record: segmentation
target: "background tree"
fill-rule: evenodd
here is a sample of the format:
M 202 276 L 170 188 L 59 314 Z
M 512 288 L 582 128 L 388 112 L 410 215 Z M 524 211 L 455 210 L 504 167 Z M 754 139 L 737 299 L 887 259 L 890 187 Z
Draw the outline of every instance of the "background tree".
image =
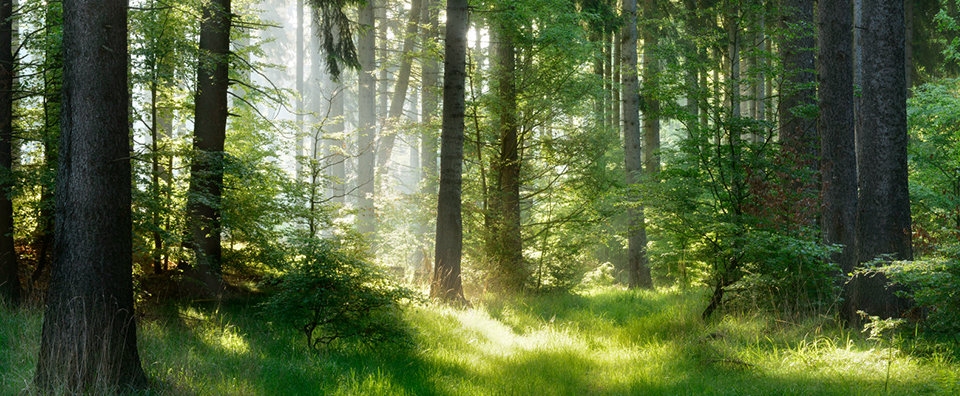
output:
M 13 109 L 15 62 L 12 36 L 13 30 L 13 3 L 9 0 L 0 1 L 0 196 L 0 245 L 0 297 L 14 304 L 19 302 L 21 289 L 19 275 L 18 259 L 14 244 L 14 213 L 11 195 L 15 179 L 12 171 L 13 157 Z

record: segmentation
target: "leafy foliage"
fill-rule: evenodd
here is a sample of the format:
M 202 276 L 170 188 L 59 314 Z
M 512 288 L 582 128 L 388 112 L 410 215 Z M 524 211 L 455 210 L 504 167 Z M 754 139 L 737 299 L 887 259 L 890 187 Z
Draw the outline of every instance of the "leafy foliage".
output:
M 310 348 L 316 350 L 339 339 L 373 343 L 397 339 L 404 333 L 399 309 L 401 302 L 417 298 L 411 290 L 394 285 L 388 276 L 377 268 L 342 251 L 329 242 L 315 239 L 305 239 L 297 242 L 287 272 L 267 282 L 277 290 L 261 306 L 264 313 L 287 325 L 302 331 Z

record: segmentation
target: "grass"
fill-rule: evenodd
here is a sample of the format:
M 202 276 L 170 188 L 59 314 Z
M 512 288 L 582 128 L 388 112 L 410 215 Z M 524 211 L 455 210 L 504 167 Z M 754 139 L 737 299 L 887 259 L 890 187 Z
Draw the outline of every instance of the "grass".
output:
M 237 303 L 219 310 L 212 306 L 170 306 L 151 319 L 142 320 L 139 336 L 143 366 L 154 385 L 148 394 L 249 395 L 272 394 L 294 395 L 339 394 L 441 395 L 538 394 L 577 395 L 691 395 L 798 394 L 883 395 L 890 350 L 856 332 L 832 327 L 824 320 L 792 324 L 761 316 L 732 316 L 706 323 L 697 318 L 706 297 L 699 291 L 631 291 L 604 289 L 573 295 L 528 297 L 523 299 L 486 301 L 466 310 L 433 305 L 409 308 L 404 316 L 410 327 L 410 341 L 373 347 L 344 344 L 318 354 L 307 351 L 301 333 L 279 328 L 257 315 L 253 302 Z M 960 394 L 960 368 L 953 351 L 921 349 L 902 341 L 890 364 L 892 376 L 887 386 L 889 394 Z M 28 392 L 38 347 L 41 319 L 38 310 L 1 310 L 0 324 L 0 395 Z

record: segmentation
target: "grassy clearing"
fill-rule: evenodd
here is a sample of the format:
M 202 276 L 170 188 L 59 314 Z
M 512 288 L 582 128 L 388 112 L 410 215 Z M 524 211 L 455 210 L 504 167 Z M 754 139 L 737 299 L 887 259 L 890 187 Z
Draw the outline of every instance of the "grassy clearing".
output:
M 253 303 L 238 303 L 219 310 L 209 306 L 170 307 L 157 318 L 142 321 L 139 345 L 144 368 L 156 385 L 150 394 L 252 395 L 259 394 L 394 394 L 425 395 L 551 394 L 566 395 L 603 394 L 677 395 L 682 394 L 802 394 L 875 395 L 884 393 L 888 357 L 892 356 L 888 394 L 960 394 L 960 365 L 950 352 L 923 351 L 906 343 L 894 352 L 858 334 L 813 322 L 798 324 L 781 323 L 764 317 L 730 317 L 706 324 L 697 318 L 705 297 L 698 292 L 637 292 L 607 289 L 575 295 L 532 297 L 519 300 L 490 301 L 464 311 L 440 306 L 411 307 L 406 314 L 411 333 L 409 342 L 377 347 L 342 345 L 320 354 L 308 353 L 298 332 L 280 329 L 258 316 Z M 28 388 L 34 366 L 41 321 L 37 310 L 1 311 L 0 328 L 0 394 L 16 394 Z

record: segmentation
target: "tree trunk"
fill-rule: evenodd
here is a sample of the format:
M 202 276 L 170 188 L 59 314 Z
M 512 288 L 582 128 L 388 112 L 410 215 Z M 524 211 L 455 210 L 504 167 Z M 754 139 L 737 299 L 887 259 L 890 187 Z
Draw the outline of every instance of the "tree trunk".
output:
M 519 155 L 519 142 L 517 118 L 516 57 L 513 39 L 516 29 L 505 17 L 494 22 L 498 41 L 496 49 L 496 84 L 498 100 L 496 107 L 500 140 L 499 157 L 496 164 L 497 178 L 497 203 L 499 207 L 494 214 L 495 218 L 495 233 L 494 260 L 496 265 L 498 289 L 508 293 L 516 293 L 522 290 L 525 278 L 523 264 L 520 216 L 520 177 L 521 165 Z
M 196 256 L 196 278 L 202 282 L 208 293 L 219 294 L 222 255 L 221 238 L 221 200 L 222 196 L 224 148 L 227 115 L 228 61 L 230 37 L 230 0 L 215 0 L 203 5 L 199 47 L 202 55 L 199 60 L 197 76 L 197 92 L 195 102 L 194 157 L 191 162 L 189 190 L 187 203 L 189 226 L 191 230 L 192 248 Z
M 0 300 L 4 299 L 13 304 L 18 304 L 20 299 L 19 265 L 13 237 L 14 227 L 14 214 L 10 191 L 14 184 L 12 172 L 13 156 L 12 148 L 13 130 L 13 102 L 15 63 L 12 44 L 13 22 L 13 7 L 12 0 L 0 0 L 0 172 L 2 176 L 0 184 Z
M 623 36 L 621 44 L 622 62 L 623 131 L 626 179 L 626 185 L 638 184 L 642 166 L 640 141 L 639 108 L 640 102 L 637 63 L 637 0 L 622 0 L 622 14 L 624 18 Z M 642 206 L 628 209 L 629 222 L 628 227 L 628 286 L 632 288 L 642 287 L 647 288 L 652 287 L 652 281 L 646 255 L 646 235 L 644 225 L 644 212 Z
M 904 10 L 902 1 L 863 0 L 863 53 L 870 55 L 863 58 L 862 129 L 857 137 L 857 145 L 861 152 L 858 163 L 859 196 L 857 222 L 857 255 L 859 263 L 866 263 L 886 253 L 899 260 L 912 260 L 911 219 L 908 185 L 906 101 L 906 82 L 904 64 Z M 849 286 L 849 297 L 853 307 L 881 317 L 898 316 L 906 306 L 887 286 L 885 276 L 855 278 Z
M 468 2 L 464 0 L 447 0 L 444 69 L 444 81 L 442 121 L 440 179 L 438 203 L 434 276 L 431 288 L 431 296 L 449 302 L 464 302 L 461 278 L 462 231 L 461 206 L 461 189 L 464 133 L 466 60 L 468 17 Z
M 375 57 L 375 36 L 372 31 L 368 31 L 361 35 L 358 41 L 358 55 L 361 67 L 359 71 L 358 107 L 358 148 L 359 152 L 358 165 L 358 207 L 357 226 L 359 232 L 372 236 L 376 229 L 376 215 L 374 211 L 374 186 L 375 144 L 374 140 L 376 132 L 375 127 L 377 108 L 376 98 Z M 359 11 L 359 23 L 372 30 L 374 26 L 374 8 L 373 1 L 367 1 L 365 6 L 361 7 Z
M 644 106 L 643 122 L 644 138 L 644 171 L 653 179 L 660 170 L 660 102 L 657 97 L 659 66 L 657 55 L 658 38 L 660 33 L 657 23 L 657 5 L 655 0 L 644 0 L 644 18 L 647 22 L 643 30 L 644 34 L 643 41 L 643 89 L 642 87 Z
M 816 37 L 814 33 L 814 0 L 786 0 L 782 23 L 787 37 L 782 44 L 781 49 L 782 62 L 784 69 L 784 80 L 780 95 L 781 100 L 779 108 L 780 126 L 780 140 L 783 146 L 784 158 L 796 173 L 787 184 L 793 190 L 801 194 L 802 200 L 816 201 L 818 197 L 818 186 L 814 183 L 805 182 L 816 174 L 819 145 L 816 127 L 816 117 L 811 110 L 815 108 L 816 101 L 815 90 L 815 55 Z M 811 226 L 815 225 L 815 217 L 808 216 L 804 213 L 797 213 L 792 216 L 792 222 Z
M 855 238 L 856 233 L 857 190 L 857 171 L 853 104 L 854 100 L 852 47 L 853 41 L 852 0 L 822 1 L 818 3 L 819 48 L 817 71 L 819 82 L 819 128 L 821 151 L 820 171 L 822 179 L 821 231 L 825 244 L 844 244 L 843 250 L 832 257 L 833 262 L 838 263 L 843 274 L 852 272 L 856 264 Z
M 304 31 L 304 5 L 303 0 L 297 0 L 296 5 L 296 34 L 295 75 L 296 103 L 295 125 L 295 176 L 296 180 L 302 180 L 302 174 L 304 150 L 304 141 L 307 134 L 304 133 L 304 97 L 306 94 L 304 86 L 304 42 L 305 38 Z
M 438 81 L 439 69 L 439 54 L 429 50 L 438 38 L 439 25 L 438 14 L 435 0 L 425 0 L 422 9 L 427 28 L 421 36 L 423 40 L 421 44 L 423 55 L 421 62 L 422 73 L 421 118 L 423 125 L 420 139 L 421 149 L 421 177 L 420 184 L 421 194 L 425 202 L 434 203 L 437 198 L 437 184 L 438 180 L 437 157 L 438 146 L 437 131 L 433 125 L 438 107 L 439 97 Z M 417 280 L 429 281 L 429 277 L 434 262 L 431 250 L 429 215 L 422 216 L 420 231 L 421 247 L 423 259 Z
M 412 53 L 414 49 L 416 36 L 420 21 L 422 0 L 412 0 L 410 17 L 406 27 L 401 53 L 401 62 L 389 108 L 388 118 L 384 123 L 384 129 L 378 149 L 377 168 L 385 175 L 387 170 L 387 165 L 390 159 L 399 127 L 400 119 L 403 114 L 403 110 L 408 89 L 412 65 Z M 380 176 L 380 181 L 385 180 L 385 176 Z
M 127 83 L 127 1 L 64 0 L 63 38 L 65 57 L 61 145 L 62 155 L 57 176 L 56 209 L 55 257 L 45 313 L 40 351 L 35 380 L 42 393 L 66 391 L 70 393 L 89 391 L 100 393 L 111 388 L 138 388 L 147 384 L 138 357 L 132 283 L 131 184 L 128 119 L 129 89 Z

